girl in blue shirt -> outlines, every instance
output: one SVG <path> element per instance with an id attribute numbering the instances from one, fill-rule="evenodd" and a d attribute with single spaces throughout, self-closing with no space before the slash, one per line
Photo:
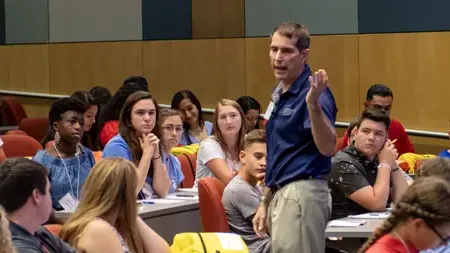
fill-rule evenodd
<path id="1" fill-rule="evenodd" d="M 86 109 L 85 104 L 77 99 L 71 98 L 63 98 L 54 102 L 51 107 L 49 113 L 49 119 L 51 128 L 53 129 L 55 142 L 44 150 L 38 151 L 33 159 L 48 169 L 48 176 L 51 187 L 50 191 L 52 199 L 53 208 L 57 210 L 63 209 L 63 206 L 59 203 L 61 199 L 67 195 L 74 201 L 78 199 L 83 185 L 91 169 L 95 165 L 95 160 L 91 150 L 83 146 L 79 143 L 83 134 L 84 124 L 84 113 Z"/>
<path id="2" fill-rule="evenodd" d="M 200 102 L 193 92 L 189 90 L 183 90 L 176 93 L 173 97 L 171 105 L 172 109 L 180 111 L 183 124 L 184 132 L 181 137 L 179 144 L 183 146 L 192 144 L 199 143 L 212 133 L 213 124 L 208 121 L 204 121 L 202 115 L 202 110 Z"/>
<path id="3" fill-rule="evenodd" d="M 182 172 L 180 162 L 177 157 L 176 157 L 170 153 L 171 149 L 177 146 L 183 133 L 183 125 L 179 112 L 168 108 L 164 108 L 160 110 L 158 125 L 157 123 L 158 130 L 158 134 L 160 138 L 161 142 L 162 154 L 163 161 L 166 166 L 169 178 L 171 182 L 169 193 L 176 192 L 180 183 L 184 180 L 184 176 Z"/>
<path id="4" fill-rule="evenodd" d="M 150 198 L 154 195 L 161 197 L 165 197 L 169 190 L 171 183 L 168 177 L 167 170 L 160 152 L 160 140 L 157 135 L 156 126 L 159 115 L 159 110 L 157 102 L 149 92 L 143 91 L 138 91 L 128 96 L 122 109 L 119 120 L 119 133 L 108 142 L 105 147 L 102 154 L 103 158 L 110 157 L 121 157 L 131 161 L 138 167 L 138 188 L 143 190 L 139 194 L 138 198 Z"/>

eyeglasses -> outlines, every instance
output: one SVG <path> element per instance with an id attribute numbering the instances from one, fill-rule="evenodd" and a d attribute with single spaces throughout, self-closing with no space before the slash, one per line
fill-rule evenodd
<path id="1" fill-rule="evenodd" d="M 430 229 L 439 237 L 441 241 L 442 241 L 440 245 L 450 245 L 450 236 L 444 236 L 433 226 L 427 222 L 425 222 Z"/>
<path id="2" fill-rule="evenodd" d="M 179 135 L 183 133 L 184 129 L 180 126 L 174 127 L 176 126 L 170 125 L 166 125 L 168 126 L 163 126 L 162 129 L 167 133 L 173 133 L 174 129 L 178 135 L 179 133 Z"/>

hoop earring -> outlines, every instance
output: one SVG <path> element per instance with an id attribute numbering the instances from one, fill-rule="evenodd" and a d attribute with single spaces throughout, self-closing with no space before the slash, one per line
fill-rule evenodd
<path id="1" fill-rule="evenodd" d="M 60 135 L 58 130 L 57 130 L 54 135 L 55 143 L 59 143 L 60 141 Z"/>

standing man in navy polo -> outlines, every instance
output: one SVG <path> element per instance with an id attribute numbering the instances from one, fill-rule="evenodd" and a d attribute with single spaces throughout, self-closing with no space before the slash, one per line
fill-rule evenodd
<path id="1" fill-rule="evenodd" d="M 333 95 L 328 87 L 328 78 L 325 70 L 319 70 L 313 74 L 310 68 L 306 63 L 309 52 L 310 36 L 308 30 L 302 25 L 291 22 L 279 24 L 271 34 L 270 51 L 270 61 L 275 76 L 279 82 L 272 95 L 272 99 L 265 117 L 268 121 L 266 126 L 267 138 L 267 166 L 265 179 L 266 185 L 258 210 L 253 220 L 254 229 L 258 236 L 266 236 L 270 233 L 273 253 L 284 252 L 321 253 L 325 252 L 325 230 L 331 214 L 331 199 L 327 183 L 327 177 L 330 171 L 332 154 L 334 150 L 336 138 L 334 126 L 337 111 Z M 268 224 L 269 231 L 265 229 Z"/>

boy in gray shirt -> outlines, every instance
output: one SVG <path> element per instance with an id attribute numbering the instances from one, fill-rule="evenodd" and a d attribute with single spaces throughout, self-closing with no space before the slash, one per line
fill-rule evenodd
<path id="1" fill-rule="evenodd" d="M 266 138 L 264 130 L 255 129 L 248 133 L 245 138 L 244 148 L 239 155 L 240 160 L 243 165 L 239 171 L 237 176 L 232 179 L 225 189 L 223 194 L 222 201 L 230 228 L 230 231 L 241 236 L 247 245 L 250 253 L 265 253 L 270 252 L 270 237 L 259 238 L 253 230 L 252 220 L 258 208 L 262 193 L 261 188 L 257 185 L 258 181 L 263 181 L 265 175 L 266 163 L 266 145 L 265 140 Z"/>

